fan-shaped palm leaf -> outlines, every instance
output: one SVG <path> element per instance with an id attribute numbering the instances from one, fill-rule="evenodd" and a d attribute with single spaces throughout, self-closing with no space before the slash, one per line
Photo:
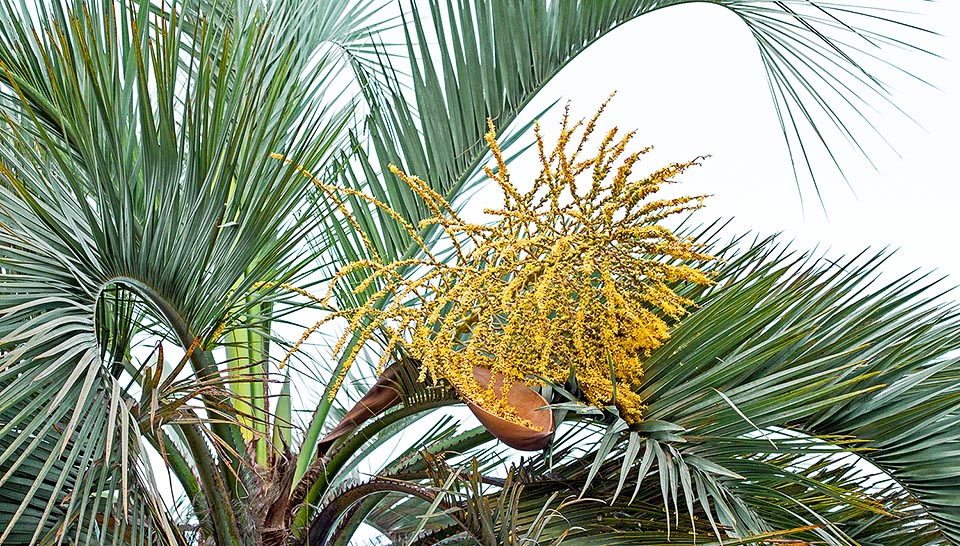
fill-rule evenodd
<path id="1" fill-rule="evenodd" d="M 309 190 L 292 168 L 270 157 L 278 150 L 319 161 L 339 137 L 344 115 L 314 106 L 318 87 L 333 76 L 315 50 L 322 40 L 350 40 L 364 22 L 349 19 L 367 7 L 331 6 L 305 18 L 295 3 L 238 5 L 217 12 L 189 3 L 158 12 L 150 1 L 127 3 L 104 2 L 37 3 L 32 10 L 6 2 L 0 9 L 0 104 L 4 121 L 0 154 L 0 259 L 2 263 L 0 334 L 2 439 L 0 478 L 5 484 L 1 543 L 71 540 L 81 543 L 177 543 L 183 541 L 153 487 L 141 437 L 160 449 L 189 493 L 202 523 L 221 544 L 247 542 L 255 522 L 249 509 L 233 503 L 254 489 L 236 419 L 212 352 L 224 332 L 271 320 L 250 310 L 291 299 L 281 285 L 309 274 L 312 258 L 298 252 L 299 241 L 316 225 L 317 217 L 302 207 Z M 181 346 L 194 383 L 185 396 L 167 397 L 177 374 L 133 363 L 132 336 L 151 329 L 156 320 L 169 343 Z M 116 297 L 135 302 L 153 319 L 137 322 Z M 304 70 L 312 66 L 320 75 L 304 79 Z M 197 397 L 203 409 L 183 405 Z"/>

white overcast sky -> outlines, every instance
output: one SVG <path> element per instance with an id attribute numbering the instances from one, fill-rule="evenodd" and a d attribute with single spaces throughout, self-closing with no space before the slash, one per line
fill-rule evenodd
<path id="1" fill-rule="evenodd" d="M 922 39 L 922 45 L 944 58 L 885 50 L 882 55 L 937 87 L 926 86 L 900 74 L 883 72 L 879 75 L 892 91 L 894 101 L 918 123 L 883 108 L 871 118 L 897 151 L 866 138 L 875 171 L 841 140 L 833 140 L 850 186 L 821 157 L 818 180 L 826 207 L 825 214 L 810 183 L 804 183 L 801 203 L 754 39 L 737 18 L 717 6 L 689 5 L 667 8 L 622 26 L 585 51 L 543 90 L 527 112 L 536 112 L 557 97 L 570 100 L 575 114 L 588 117 L 612 90 L 618 93 L 604 117 L 606 124 L 638 130 L 636 145 L 655 145 L 655 153 L 643 164 L 651 171 L 667 163 L 710 154 L 704 166 L 684 176 L 679 189 L 685 194 L 712 193 L 705 210 L 697 213 L 704 222 L 719 217 L 735 219 L 732 229 L 767 234 L 781 232 L 799 248 L 830 248 L 834 254 L 850 254 L 866 248 L 899 248 L 886 270 L 899 274 L 918 268 L 950 275 L 950 285 L 960 285 L 960 255 L 956 238 L 960 233 L 960 165 L 957 161 L 960 144 L 960 63 L 960 2 L 952 0 L 930 3 L 905 0 L 876 1 L 879 6 L 924 10 L 920 17 L 907 18 L 941 34 Z M 557 128 L 555 116 L 544 122 L 546 133 Z M 484 201 L 494 190 L 489 187 L 473 198 Z"/>

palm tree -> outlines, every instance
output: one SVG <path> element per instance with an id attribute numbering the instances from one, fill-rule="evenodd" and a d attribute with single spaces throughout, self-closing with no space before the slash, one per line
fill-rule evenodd
<path id="1" fill-rule="evenodd" d="M 430 411 L 460 402 L 454 391 L 420 384 L 415 363 L 403 356 L 374 384 L 376 356 L 360 359 L 341 389 L 335 389 L 345 361 L 314 361 L 296 354 L 282 370 L 277 364 L 292 346 L 281 334 L 306 311 L 330 311 L 312 297 L 346 263 L 376 256 L 387 263 L 417 255 L 416 239 L 362 194 L 391 206 L 413 227 L 434 213 L 386 171 L 390 163 L 418 176 L 449 202 L 475 187 L 487 156 L 482 139 L 488 117 L 509 128 L 538 90 L 570 60 L 612 28 L 679 1 L 565 2 L 428 2 L 389 17 L 390 4 L 377 2 L 66 0 L 0 4 L 0 493 L 0 544 L 260 544 L 347 543 L 364 523 L 394 542 L 614 544 L 711 543 L 947 544 L 960 542 L 958 420 L 957 309 L 939 304 L 934 282 L 912 277 L 871 285 L 884 257 L 865 255 L 839 261 L 790 252 L 772 239 L 715 244 L 712 251 L 725 259 L 713 287 L 676 287 L 700 306 L 671 332 L 672 340 L 647 360 L 640 395 L 647 405 L 642 424 L 629 426 L 608 411 L 566 412 L 567 421 L 548 450 L 508 466 L 488 431 Z M 782 125 L 799 165 L 808 154 L 798 137 L 817 117 L 843 131 L 835 100 L 855 107 L 883 88 L 856 64 L 860 43 L 896 43 L 882 33 L 897 26 L 886 12 L 802 1 L 714 0 L 743 20 L 756 38 Z M 384 305 L 373 286 L 334 294 L 339 307 Z M 422 437 L 387 456 L 376 450 L 416 423 L 426 423 Z M 304 176 L 304 170 L 343 191 L 321 191 Z M 168 485 L 186 500 L 175 507 L 161 501 Z M 719 240 L 714 229 L 705 228 L 700 240 Z M 435 230 L 423 229 L 422 240 L 435 241 Z M 375 477 L 357 471 L 374 464 Z M 507 151 L 523 147 L 507 138 Z"/>

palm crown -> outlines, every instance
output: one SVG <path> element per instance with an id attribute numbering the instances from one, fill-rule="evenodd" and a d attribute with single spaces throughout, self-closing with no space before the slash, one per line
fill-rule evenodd
<path id="1" fill-rule="evenodd" d="M 669 277 L 664 286 L 697 306 L 669 331 L 669 342 L 643 356 L 643 375 L 621 385 L 645 404 L 640 417 L 625 420 L 571 376 L 542 383 L 559 429 L 548 448 L 506 467 L 506 452 L 484 427 L 469 428 L 452 414 L 424 421 L 427 412 L 462 401 L 455 389 L 421 383 L 417 363 L 401 343 L 377 383 L 370 379 L 383 352 L 368 359 L 360 336 L 347 335 L 338 358 L 319 363 L 297 353 L 278 366 L 292 346 L 280 333 L 306 311 L 326 313 L 359 307 L 383 312 L 395 303 L 358 270 L 341 274 L 328 301 L 314 297 L 350 262 L 390 264 L 401 279 L 438 240 L 437 203 L 452 202 L 475 184 L 489 156 L 483 140 L 488 118 L 507 128 L 539 89 L 572 58 L 612 28 L 654 10 L 685 2 L 433 2 L 409 5 L 393 19 L 378 2 L 65 1 L 0 7 L 0 544 L 97 544 L 346 544 L 364 522 L 393 542 L 510 544 L 719 543 L 939 544 L 960 542 L 958 431 L 957 309 L 939 303 L 935 282 L 909 277 L 884 284 L 873 282 L 885 257 L 865 254 L 839 261 L 790 251 L 773 239 L 720 241 L 718 225 L 683 231 L 719 260 L 710 285 Z M 715 1 L 748 24 L 757 40 L 786 137 L 798 162 L 807 156 L 798 127 L 817 119 L 845 127 L 828 98 L 857 99 L 883 89 L 857 65 L 855 40 L 896 44 L 882 33 L 897 24 L 881 12 L 803 1 Z M 416 422 L 429 422 L 420 438 L 387 457 L 378 450 Z M 166 506 L 159 491 L 166 480 L 184 493 L 185 506 Z M 502 138 L 495 156 L 508 162 L 517 143 Z M 387 166 L 420 178 L 420 196 Z M 809 69 L 835 66 L 849 79 Z"/>

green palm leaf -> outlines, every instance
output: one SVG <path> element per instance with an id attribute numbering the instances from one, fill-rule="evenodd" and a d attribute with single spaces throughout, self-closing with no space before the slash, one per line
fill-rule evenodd
<path id="1" fill-rule="evenodd" d="M 647 361 L 643 395 L 649 406 L 648 419 L 673 422 L 682 430 L 671 437 L 653 431 L 632 433 L 661 445 L 652 461 L 629 447 L 635 440 L 618 445 L 611 456 L 597 462 L 600 476 L 620 476 L 594 483 L 586 495 L 607 499 L 627 479 L 627 492 L 647 467 L 651 471 L 638 485 L 640 508 L 619 501 L 603 511 L 629 513 L 642 509 L 643 498 L 677 513 L 674 523 L 683 529 L 685 512 L 701 519 L 701 533 L 716 525 L 724 539 L 815 526 L 793 536 L 833 544 L 957 544 L 956 488 L 957 390 L 956 328 L 960 325 L 956 308 L 938 304 L 939 294 L 921 278 L 907 277 L 885 284 L 874 283 L 883 255 L 865 256 L 834 262 L 808 254 L 789 258 L 769 240 L 727 263 L 719 286 L 701 300 L 701 307 L 675 330 L 671 342 Z M 559 471 L 568 485 L 589 479 L 578 457 L 570 455 L 570 463 Z"/>
<path id="2" fill-rule="evenodd" d="M 253 490 L 234 410 L 227 404 L 213 350 L 223 333 L 271 320 L 250 310 L 292 301 L 281 285 L 310 276 L 312 257 L 299 255 L 300 240 L 317 225 L 319 216 L 302 207 L 309 190 L 293 167 L 270 157 L 279 151 L 317 162 L 339 141 L 345 115 L 333 107 L 316 110 L 314 100 L 323 83 L 336 76 L 334 55 L 317 56 L 317 47 L 326 40 L 353 40 L 368 22 L 369 6 L 329 6 L 306 18 L 296 4 L 215 6 L 187 3 L 159 13 L 150 1 L 131 3 L 102 2 L 37 3 L 34 12 L 9 2 L 0 6 L 0 102 L 3 119 L 0 159 L 0 274 L 0 416 L 0 479 L 4 483 L 2 543 L 67 540 L 79 543 L 183 543 L 183 539 L 151 484 L 141 437 L 163 450 L 204 524 L 221 543 L 242 543 L 254 527 L 253 513 L 230 500 Z M 135 336 L 153 331 L 186 352 L 195 388 L 179 384 L 158 365 L 152 373 L 130 351 Z M 306 67 L 328 67 L 305 79 Z M 191 408 L 195 397 L 204 404 L 201 414 Z M 130 315 L 133 304 L 146 313 Z"/>

